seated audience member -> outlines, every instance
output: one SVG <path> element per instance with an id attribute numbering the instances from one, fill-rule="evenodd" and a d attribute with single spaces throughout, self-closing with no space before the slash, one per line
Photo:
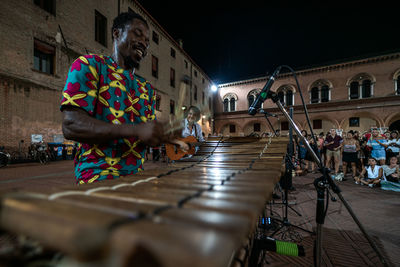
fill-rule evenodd
<path id="1" fill-rule="evenodd" d="M 399 181 L 400 176 L 400 172 L 397 157 L 393 156 L 392 156 L 389 161 L 389 165 L 384 165 L 382 168 L 386 177 L 387 181 L 381 181 L 381 189 L 384 190 L 389 190 L 393 191 L 400 192 L 400 179 Z"/>
<path id="2" fill-rule="evenodd" d="M 381 180 L 385 180 L 385 178 L 382 167 L 377 165 L 377 161 L 376 159 L 372 157 L 368 159 L 368 166 L 363 169 L 358 178 L 358 176 L 354 177 L 355 181 L 356 184 L 360 184 L 367 185 L 371 187 L 376 186 L 380 184 Z"/>
<path id="3" fill-rule="evenodd" d="M 399 168 L 398 161 L 397 157 L 393 156 L 390 158 L 389 165 L 386 165 L 382 166 L 383 171 L 387 181 L 394 182 L 398 183 L 399 181 L 400 176 L 400 172 Z"/>

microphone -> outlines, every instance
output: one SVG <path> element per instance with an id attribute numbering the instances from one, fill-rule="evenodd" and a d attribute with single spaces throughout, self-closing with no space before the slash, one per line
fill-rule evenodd
<path id="1" fill-rule="evenodd" d="M 259 113 L 264 114 L 267 116 L 274 117 L 278 117 L 278 115 L 268 112 L 263 109 L 259 109 Z"/>
<path id="2" fill-rule="evenodd" d="M 266 99 L 270 89 L 275 80 L 275 78 L 279 73 L 281 69 L 281 66 L 279 66 L 270 77 L 269 79 L 256 99 L 249 108 L 248 113 L 249 115 L 253 115 L 254 116 L 257 112 L 257 111 L 261 106 L 261 105 Z"/>

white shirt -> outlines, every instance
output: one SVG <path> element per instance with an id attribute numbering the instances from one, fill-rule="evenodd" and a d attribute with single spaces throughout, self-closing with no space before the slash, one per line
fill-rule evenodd
<path id="1" fill-rule="evenodd" d="M 187 119 L 184 120 L 184 125 L 182 133 L 182 137 L 184 138 L 189 136 L 193 136 L 198 139 L 199 142 L 204 142 L 205 140 L 202 134 L 202 130 L 200 125 L 199 124 L 195 122 L 192 127 L 192 129 L 190 132 L 189 125 Z"/>
<path id="2" fill-rule="evenodd" d="M 368 179 L 373 179 L 378 178 L 379 174 L 379 170 L 383 167 L 376 165 L 375 166 L 373 170 L 372 170 L 371 166 L 369 166 L 366 168 L 368 175 Z M 381 178 L 382 180 L 386 180 L 384 173 L 383 172 L 383 176 Z"/>
<path id="3" fill-rule="evenodd" d="M 392 152 L 396 153 L 400 151 L 400 149 L 399 148 L 394 146 L 390 146 L 391 143 L 400 145 L 400 139 L 392 139 L 394 140 L 389 140 L 387 141 L 388 149 L 391 149 Z"/>

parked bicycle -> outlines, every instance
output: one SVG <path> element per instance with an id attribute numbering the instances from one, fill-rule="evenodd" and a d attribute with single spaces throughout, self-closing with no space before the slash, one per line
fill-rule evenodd
<path id="1" fill-rule="evenodd" d="M 18 151 L 13 152 L 11 155 L 11 160 L 13 163 L 17 163 L 26 162 L 28 160 L 28 156 L 23 150 L 23 146 L 24 140 L 20 140 L 18 146 Z"/>
<path id="2" fill-rule="evenodd" d="M 30 147 L 29 148 L 29 156 L 31 160 L 41 162 L 39 163 L 44 164 L 48 162 L 49 160 L 49 156 L 47 152 L 47 148 L 45 144 L 42 142 L 40 143 L 32 143 Z"/>
<path id="3" fill-rule="evenodd" d="M 11 159 L 10 154 L 4 151 L 4 146 L 2 147 L 0 147 L 0 168 L 3 167 L 7 166 L 10 163 Z"/>

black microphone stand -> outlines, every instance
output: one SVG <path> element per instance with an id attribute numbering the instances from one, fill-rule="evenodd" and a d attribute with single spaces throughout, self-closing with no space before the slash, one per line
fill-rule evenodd
<path id="1" fill-rule="evenodd" d="M 322 176 L 314 180 L 314 185 L 317 191 L 316 224 L 317 222 L 317 237 L 314 258 L 316 267 L 321 266 L 322 260 L 322 226 L 324 222 L 326 214 L 324 201 L 325 199 L 325 190 L 328 194 L 330 189 L 335 193 L 336 193 L 359 228 L 368 241 L 371 246 L 377 254 L 384 267 L 389 265 L 378 248 L 354 213 L 351 207 L 344 198 L 339 187 L 337 186 L 329 175 L 329 171 L 323 164 L 319 156 L 311 147 L 308 141 L 301 133 L 301 132 L 281 103 L 277 94 L 268 89 L 266 97 L 271 99 L 276 104 L 295 132 L 305 145 L 307 150 L 311 155 L 314 161 L 318 166 Z"/>
<path id="2" fill-rule="evenodd" d="M 284 198 L 282 203 L 273 203 L 276 204 L 284 204 L 285 208 L 285 214 L 282 220 L 274 218 L 270 218 L 273 220 L 278 221 L 283 224 L 271 234 L 271 238 L 277 233 L 284 227 L 293 227 L 300 230 L 307 232 L 311 234 L 315 234 L 314 232 L 310 231 L 298 226 L 291 224 L 288 218 L 288 208 L 292 209 L 298 216 L 303 216 L 293 208 L 289 206 L 288 199 L 288 192 L 289 188 L 292 184 L 292 172 L 294 168 L 292 161 L 292 157 L 294 152 L 293 145 L 293 130 L 291 126 L 289 126 L 289 137 L 288 152 L 285 158 L 285 173 L 283 177 Z M 292 117 L 293 108 L 290 108 L 290 117 Z"/>
<path id="3" fill-rule="evenodd" d="M 276 131 L 272 125 L 268 117 L 269 115 L 268 114 L 264 114 L 267 121 L 272 130 L 273 131 L 275 136 L 276 136 Z"/>

